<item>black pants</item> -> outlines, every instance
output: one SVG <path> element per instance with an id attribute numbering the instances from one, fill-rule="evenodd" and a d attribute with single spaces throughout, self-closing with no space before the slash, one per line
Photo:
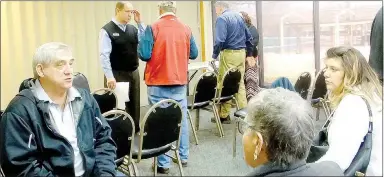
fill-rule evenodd
<path id="1" fill-rule="evenodd" d="M 125 109 L 129 115 L 134 119 L 136 132 L 139 130 L 140 114 L 140 81 L 139 72 L 137 68 L 136 70 L 131 72 L 123 71 L 118 71 L 114 70 L 112 71 L 116 82 L 129 82 L 129 99 L 130 101 L 125 103 Z M 107 80 L 104 76 L 104 86 L 107 87 Z"/>

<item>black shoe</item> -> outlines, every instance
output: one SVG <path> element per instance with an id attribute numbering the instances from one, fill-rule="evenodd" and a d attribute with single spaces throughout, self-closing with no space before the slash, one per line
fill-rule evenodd
<path id="1" fill-rule="evenodd" d="M 221 123 L 224 124 L 231 124 L 230 116 L 225 117 L 227 118 L 220 118 Z M 214 123 L 216 123 L 216 120 L 214 116 L 212 119 L 211 117 L 211 122 Z"/>
<path id="2" fill-rule="evenodd" d="M 185 160 L 181 160 L 181 163 L 182 167 L 187 167 L 188 166 L 188 162 Z M 172 158 L 172 160 L 174 163 L 178 163 L 176 158 Z"/>
<path id="3" fill-rule="evenodd" d="M 163 174 L 169 174 L 169 168 L 165 168 L 157 166 L 157 172 Z M 154 166 L 152 166 L 153 171 L 154 170 Z"/>

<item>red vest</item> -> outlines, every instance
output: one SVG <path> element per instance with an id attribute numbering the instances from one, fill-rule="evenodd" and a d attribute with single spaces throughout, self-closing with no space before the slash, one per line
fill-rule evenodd
<path id="1" fill-rule="evenodd" d="M 145 81 L 146 85 L 187 85 L 187 77 L 188 62 L 190 54 L 190 40 L 192 33 L 189 27 L 181 22 L 178 18 L 172 15 L 166 15 L 158 20 L 151 26 L 152 28 L 154 40 L 154 44 L 152 52 L 151 59 L 147 62 L 145 70 Z"/>

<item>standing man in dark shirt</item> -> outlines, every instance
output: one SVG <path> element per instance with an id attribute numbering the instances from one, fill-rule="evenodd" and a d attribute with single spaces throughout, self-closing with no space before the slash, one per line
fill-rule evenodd
<path id="1" fill-rule="evenodd" d="M 128 2 L 116 2 L 115 17 L 108 23 L 102 27 L 99 38 L 100 42 L 99 50 L 100 56 L 100 60 L 105 76 L 104 83 L 105 87 L 112 89 L 116 88 L 116 82 L 129 82 L 129 100 L 131 101 L 125 103 L 127 112 L 133 117 L 137 128 L 139 127 L 140 113 L 140 80 L 138 68 L 139 64 L 137 51 L 138 41 L 138 35 L 143 34 L 145 27 L 145 25 L 141 23 L 139 12 L 134 10 L 132 4 Z M 134 15 L 134 19 L 138 25 L 139 31 L 132 25 L 128 24 L 131 19 L 132 14 Z"/>
<path id="2" fill-rule="evenodd" d="M 217 17 L 215 29 L 216 35 L 214 45 L 213 54 L 212 58 L 216 60 L 220 53 L 219 73 L 218 78 L 219 80 L 223 79 L 223 74 L 232 67 L 236 67 L 241 73 L 241 79 L 239 91 L 236 95 L 237 100 L 240 108 L 244 108 L 247 104 L 245 88 L 244 83 L 245 59 L 254 61 L 254 58 L 252 56 L 253 47 L 251 34 L 248 29 L 240 13 L 236 12 L 230 10 L 228 4 L 224 2 L 216 2 L 215 6 Z M 219 112 L 221 122 L 225 124 L 230 124 L 230 119 L 229 114 L 231 106 L 231 101 L 223 104 L 219 107 Z M 214 117 L 210 121 L 215 122 Z"/>
<path id="3" fill-rule="evenodd" d="M 369 63 L 371 67 L 375 70 L 378 75 L 378 76 L 382 83 L 383 83 L 383 7 L 380 7 L 382 8 L 378 11 L 372 24 L 371 30 L 370 41 L 370 50 Z"/>

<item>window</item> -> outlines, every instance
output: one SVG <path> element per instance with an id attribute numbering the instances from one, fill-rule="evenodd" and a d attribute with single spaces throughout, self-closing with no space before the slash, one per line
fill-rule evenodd
<path id="1" fill-rule="evenodd" d="M 302 72 L 310 72 L 314 73 L 315 69 L 314 54 L 313 12 L 313 1 L 302 2 L 296 1 L 262 1 L 263 45 L 264 54 L 263 58 L 264 64 L 264 84 L 270 84 L 279 77 L 287 77 L 293 84 Z"/>
<path id="2" fill-rule="evenodd" d="M 370 33 L 373 20 L 376 14 L 382 6 L 382 2 L 378 1 L 332 1 L 322 2 L 319 3 L 320 33 L 320 65 L 322 69 L 324 67 L 324 63 L 322 59 L 325 57 L 325 52 L 330 48 L 336 46 L 352 46 L 359 50 L 366 58 L 368 61 L 370 49 Z"/>

